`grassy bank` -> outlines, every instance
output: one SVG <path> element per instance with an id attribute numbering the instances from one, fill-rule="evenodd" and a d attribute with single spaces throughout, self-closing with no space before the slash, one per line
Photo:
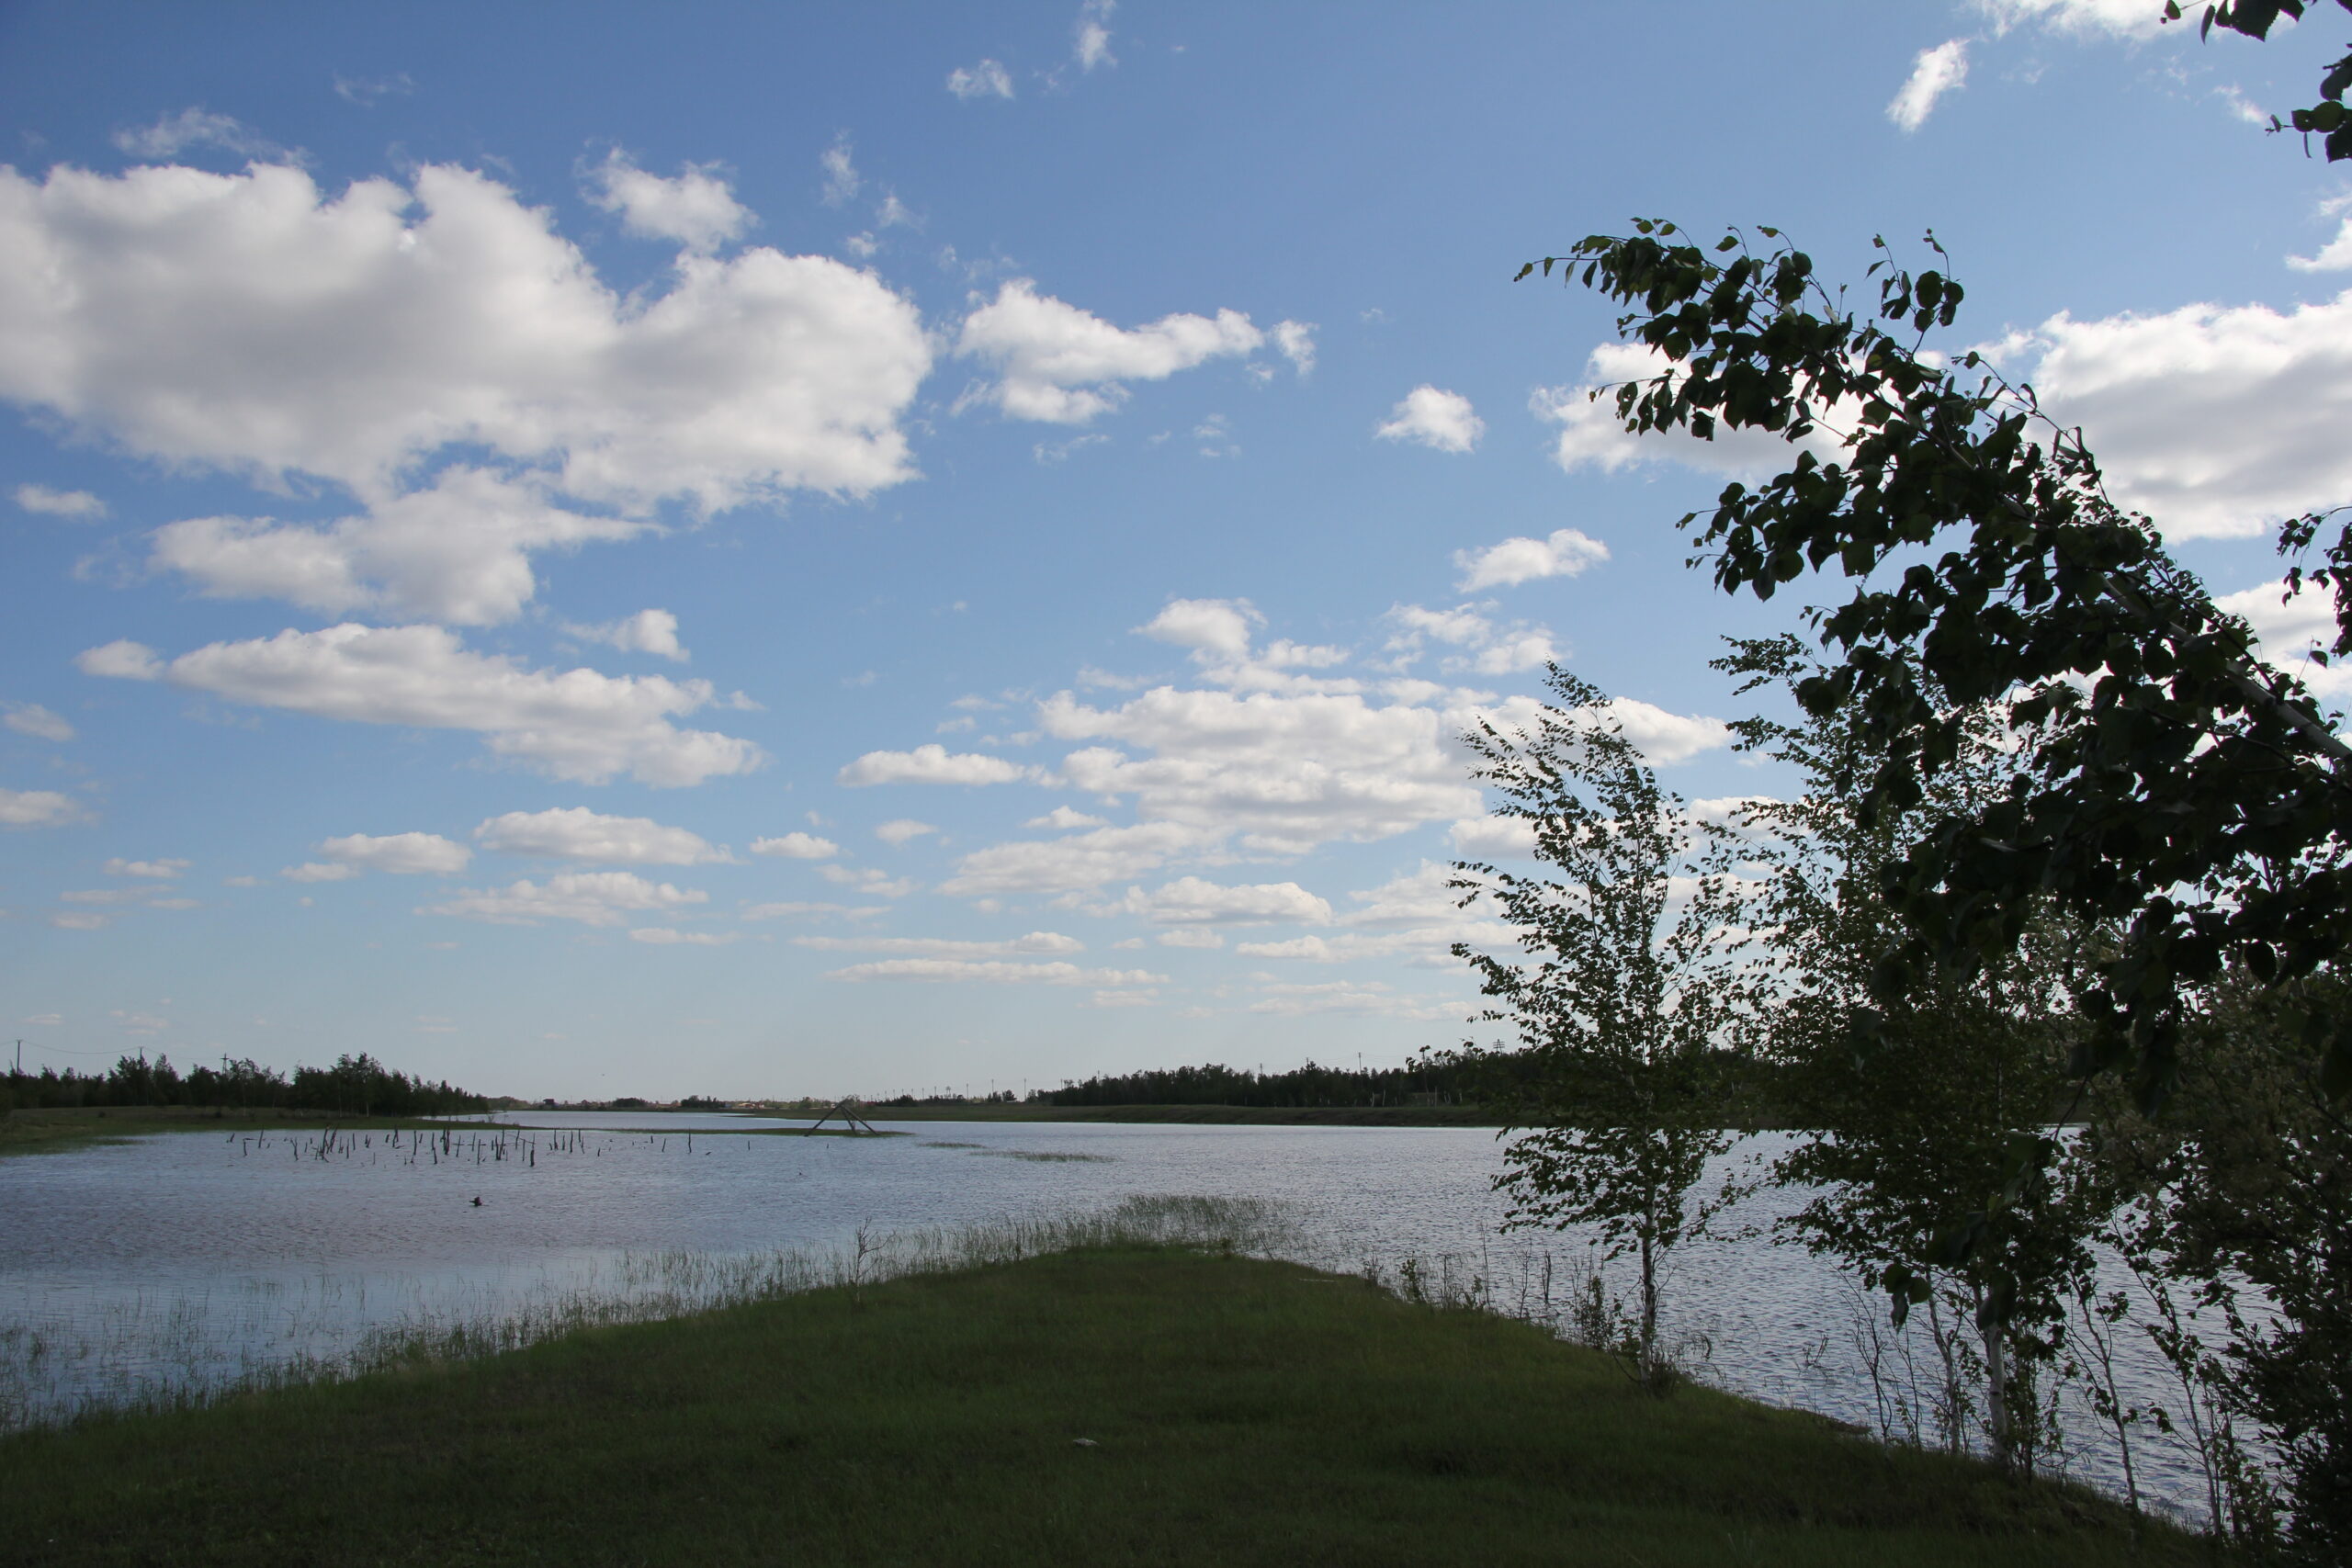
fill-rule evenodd
<path id="1" fill-rule="evenodd" d="M 896 1106 L 869 1103 L 863 1112 L 876 1122 L 961 1121 L 989 1122 L 1104 1122 L 1289 1125 L 1420 1126 L 1504 1126 L 1500 1114 L 1476 1106 L 1405 1107 L 1316 1107 L 1292 1108 L 1204 1105 L 1058 1106 L 1001 1103 L 997 1105 Z"/>
<path id="2" fill-rule="evenodd" d="M 51 1563 L 335 1562 L 1348 1564 L 2069 1564 L 2206 1562 L 2205 1547 L 2162 1529 L 2133 1539 L 2117 1508 L 2069 1491 L 2008 1483 L 1979 1465 L 1878 1448 L 1815 1419 L 1690 1388 L 1663 1402 L 1640 1393 L 1606 1360 L 1498 1317 L 1408 1305 L 1358 1280 L 1250 1258 L 1130 1247 L 811 1292 L 673 1322 L 592 1330 L 488 1360 L 423 1363 L 353 1382 L 243 1396 L 204 1410 L 104 1419 L 0 1441 L 0 1560 Z"/>
<path id="3" fill-rule="evenodd" d="M 0 1118 L 0 1156 L 58 1150 L 164 1132 L 201 1132 L 345 1129 L 360 1132 L 385 1129 L 439 1129 L 447 1123 L 409 1118 L 344 1115 L 330 1111 L 201 1107 L 119 1107 L 14 1111 Z"/>

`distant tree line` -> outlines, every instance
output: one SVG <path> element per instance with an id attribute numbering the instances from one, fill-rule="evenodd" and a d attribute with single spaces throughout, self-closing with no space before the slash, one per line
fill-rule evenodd
<path id="1" fill-rule="evenodd" d="M 1498 1071 L 1497 1063 L 1468 1063 L 1450 1054 L 1425 1051 L 1400 1068 L 1349 1069 L 1309 1063 L 1294 1069 L 1271 1074 L 1215 1065 L 1099 1076 L 1030 1093 L 1029 1103 L 1060 1106 L 1210 1105 L 1286 1109 L 1474 1104 L 1482 1098 L 1480 1085 Z"/>
<path id="2" fill-rule="evenodd" d="M 331 1067 L 297 1066 L 290 1077 L 248 1059 L 224 1059 L 220 1066 L 196 1066 L 184 1073 L 164 1057 L 123 1056 L 103 1076 L 45 1068 L 38 1073 L 10 1071 L 0 1088 L 0 1110 L 100 1107 L 243 1107 L 402 1116 L 481 1111 L 492 1104 L 488 1097 L 392 1070 L 365 1053 L 339 1056 Z"/>

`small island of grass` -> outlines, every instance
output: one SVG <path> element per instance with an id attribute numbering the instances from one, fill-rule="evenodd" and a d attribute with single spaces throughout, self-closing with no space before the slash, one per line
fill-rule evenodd
<path id="1" fill-rule="evenodd" d="M 203 1409 L 104 1416 L 0 1442 L 1 1558 L 48 1563 L 402 1562 L 1118 1564 L 1905 1564 L 2165 1563 L 2211 1561 L 2211 1546 L 2078 1490 L 2007 1479 L 1986 1465 L 1878 1445 L 1822 1419 L 1688 1386 L 1661 1400 L 1638 1389 L 1607 1359 L 1498 1315 L 1412 1304 L 1355 1279 L 1244 1257 L 1166 1247 L 1114 1247 L 801 1293 L 670 1322 L 578 1332 L 520 1352 L 473 1360 L 426 1360 L 352 1381 L 235 1396 Z"/>

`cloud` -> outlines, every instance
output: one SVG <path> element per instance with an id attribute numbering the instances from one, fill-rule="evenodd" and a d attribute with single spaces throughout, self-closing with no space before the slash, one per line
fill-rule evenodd
<path id="1" fill-rule="evenodd" d="M 118 130 L 111 139 L 118 149 L 132 156 L 150 159 L 170 158 L 191 147 L 212 146 L 257 158 L 275 159 L 285 157 L 285 151 L 232 118 L 191 107 L 174 116 L 165 116 L 148 128 Z"/>
<path id="2" fill-rule="evenodd" d="M 406 96 L 415 91 L 415 82 L 405 73 L 396 73 L 385 77 L 369 79 L 345 77 L 338 73 L 333 78 L 335 94 L 347 101 L 363 107 L 371 107 L 388 96 Z"/>
<path id="3" fill-rule="evenodd" d="M 111 923 L 111 917 L 102 913 L 70 911 L 52 914 L 48 917 L 48 924 L 55 928 L 78 931 L 96 931 L 104 929 Z"/>
<path id="4" fill-rule="evenodd" d="M 731 863 L 733 856 L 687 829 L 660 824 L 649 818 L 602 815 L 584 807 L 550 808 L 535 813 L 511 812 L 486 820 L 474 829 L 473 838 L 487 852 L 508 855 L 613 864 L 649 865 L 683 865 Z"/>
<path id="5" fill-rule="evenodd" d="M 902 897 L 914 891 L 918 885 L 910 878 L 893 879 L 884 871 L 874 868 L 854 869 L 829 864 L 819 868 L 820 876 L 835 885 L 852 888 L 866 896 L 891 898 Z"/>
<path id="6" fill-rule="evenodd" d="M 1885 111 L 1890 120 L 1906 133 L 1916 131 L 1923 125 L 1943 95 L 1964 85 L 1968 71 L 1967 39 L 1957 38 L 1918 52 L 1911 74 Z"/>
<path id="7" fill-rule="evenodd" d="M 1316 363 L 1316 348 L 1312 334 L 1317 330 L 1314 323 L 1285 320 L 1275 324 L 1271 333 L 1276 347 L 1293 365 L 1297 375 L 1302 378 L 1311 374 Z"/>
<path id="8" fill-rule="evenodd" d="M 81 806 L 64 794 L 50 791 L 21 791 L 0 788 L 0 828 L 17 829 L 72 825 L 89 819 L 89 815 Z"/>
<path id="9" fill-rule="evenodd" d="M 797 937 L 791 939 L 795 945 L 827 952 L 866 952 L 933 958 L 977 959 L 1074 953 L 1084 950 L 1084 942 L 1060 933 L 1039 931 L 1013 939 L 996 942 L 923 938 L 854 937 Z"/>
<path id="10" fill-rule="evenodd" d="M 812 918 L 836 915 L 857 919 L 877 916 L 887 912 L 885 906 L 855 907 L 823 901 L 777 901 L 751 905 L 742 909 L 739 918 L 746 921 L 757 921 L 782 918 Z"/>
<path id="11" fill-rule="evenodd" d="M 851 143 L 844 131 L 820 156 L 820 164 L 824 175 L 820 196 L 827 206 L 841 207 L 854 197 L 864 182 L 854 165 Z"/>
<path id="12" fill-rule="evenodd" d="M 691 656 L 677 638 L 678 619 L 673 613 L 661 609 L 647 609 L 615 622 L 593 626 L 569 626 L 565 628 L 573 635 L 628 651 L 640 651 L 679 662 L 687 662 Z"/>
<path id="13" fill-rule="evenodd" d="M 1412 442 L 1442 452 L 1466 454 L 1475 448 L 1486 427 L 1466 397 L 1426 384 L 1417 387 L 1394 407 L 1390 420 L 1377 427 L 1375 434 L 1382 439 Z"/>
<path id="14" fill-rule="evenodd" d="M 204 597 L 277 598 L 330 615 L 358 610 L 424 617 L 456 625 L 491 625 L 513 619 L 536 594 L 533 552 L 634 537 L 650 531 L 646 524 L 582 514 L 548 503 L 537 482 L 518 482 L 474 468 L 445 469 L 430 487 L 382 501 L 368 511 L 320 526 L 278 523 L 275 518 L 220 515 L 174 521 L 151 535 L 151 567 L 180 572 L 195 581 Z"/>
<path id="15" fill-rule="evenodd" d="M 1073 56 L 1083 71 L 1091 72 L 1099 66 L 1117 64 L 1110 51 L 1109 19 L 1115 8 L 1116 0 L 1083 0 L 1073 27 Z"/>
<path id="16" fill-rule="evenodd" d="M 96 521 L 107 516 L 108 507 L 99 497 L 86 491 L 62 491 L 35 483 L 23 483 L 14 489 L 13 497 L 18 508 L 30 513 L 64 517 L 81 521 Z"/>
<path id="17" fill-rule="evenodd" d="M 2288 256 L 2286 265 L 2296 270 L 2309 272 L 2352 269 L 2352 194 L 2322 203 L 2322 213 L 2328 216 L 2342 214 L 2337 233 L 2332 241 L 2312 256 Z"/>
<path id="18" fill-rule="evenodd" d="M 627 912 L 666 912 L 707 902 L 706 892 L 680 889 L 668 883 L 655 884 L 627 871 L 557 874 L 541 884 L 521 879 L 502 889 L 465 890 L 457 898 L 418 911 L 502 924 L 535 924 L 547 919 L 567 919 L 595 927 L 621 925 Z"/>
<path id="19" fill-rule="evenodd" d="M 1226 939 L 1223 935 L 1214 931 L 1193 928 L 1169 930 L 1159 933 L 1157 940 L 1159 945 L 1182 949 L 1216 950 L 1224 947 Z"/>
<path id="20" fill-rule="evenodd" d="M 585 668 L 559 672 L 526 670 L 508 658 L 470 653 L 446 628 L 425 626 L 376 628 L 346 624 L 314 632 L 285 631 L 273 637 L 206 646 L 164 663 L 142 646 L 124 640 L 85 651 L 75 662 L 87 674 L 153 680 L 243 703 L 347 721 L 477 731 L 492 753 L 562 779 L 598 784 L 623 771 L 649 785 L 681 786 L 751 771 L 763 758 L 752 743 L 712 732 L 679 729 L 670 717 L 697 710 L 715 700 L 709 682 L 648 676 L 608 677 Z"/>
<path id="21" fill-rule="evenodd" d="M 1032 964 L 932 958 L 887 959 L 827 972 L 823 978 L 852 983 L 899 980 L 932 983 L 1034 984 L 1061 987 L 1129 987 L 1165 984 L 1169 977 L 1142 970 L 1088 969 L 1065 962 Z"/>
<path id="22" fill-rule="evenodd" d="M 1478 607 L 1466 605 L 1445 611 L 1433 611 L 1419 605 L 1396 605 L 1384 617 L 1397 629 L 1386 644 L 1399 670 L 1420 659 L 1427 640 L 1464 649 L 1464 653 L 1442 660 L 1442 668 L 1449 672 L 1499 675 L 1543 668 L 1560 657 L 1547 630 L 1524 623 L 1495 624 Z"/>
<path id="23" fill-rule="evenodd" d="M 0 365 L 0 396 L 159 462 L 221 469 L 282 487 L 297 474 L 344 484 L 371 511 L 423 480 L 430 488 L 436 456 L 530 476 L 554 493 L 632 513 L 677 497 L 704 511 L 780 502 L 797 490 L 865 496 L 912 475 L 900 419 L 932 356 L 915 306 L 867 274 L 830 258 L 752 248 L 724 260 L 686 254 L 656 291 L 616 293 L 540 210 L 481 172 L 426 164 L 405 184 L 377 177 L 327 194 L 299 168 L 256 164 L 235 175 L 152 165 L 111 176 L 61 165 L 38 181 L 0 170 L 0 333 L 13 346 Z"/>
<path id="24" fill-rule="evenodd" d="M 1530 581 L 1557 576 L 1577 576 L 1592 566 L 1610 560 L 1608 547 L 1574 528 L 1560 528 L 1543 539 L 1517 536 L 1479 550 L 1457 550 L 1452 558 L 1461 576 L 1456 585 L 1458 592 L 1470 592 L 1494 586 L 1515 586 Z"/>
<path id="25" fill-rule="evenodd" d="M 279 874 L 286 880 L 302 884 L 326 883 L 353 879 L 363 874 L 363 866 L 346 862 L 332 863 L 308 863 L 283 868 Z"/>
<path id="26" fill-rule="evenodd" d="M 1453 823 L 1449 831 L 1449 841 L 1455 852 L 1466 859 L 1487 861 L 1508 858 L 1532 858 L 1537 853 L 1532 823 L 1526 818 L 1491 816 L 1466 818 Z"/>
<path id="27" fill-rule="evenodd" d="M 910 751 L 875 751 L 866 753 L 838 771 L 837 783 L 852 787 L 906 783 L 975 785 L 1016 782 L 1030 776 L 1032 770 L 1000 758 L 975 753 L 951 754 L 938 743 L 926 743 Z"/>
<path id="28" fill-rule="evenodd" d="M 1119 907 L 1153 923 L 1192 926 L 1276 923 L 1327 924 L 1333 914 L 1328 902 L 1293 882 L 1243 886 L 1224 886 L 1187 875 L 1148 893 L 1132 886 Z"/>
<path id="29" fill-rule="evenodd" d="M 2327 301 L 2280 312 L 2265 306 L 2192 305 L 2157 316 L 2124 315 L 2078 321 L 2063 313 L 1991 347 L 2011 375 L 2028 375 L 2052 417 L 2067 427 L 2081 426 L 2119 502 L 2148 513 L 2169 538 L 2260 536 L 2280 518 L 2340 503 L 2352 490 L 2352 290 Z"/>
<path id="30" fill-rule="evenodd" d="M 11 731 L 39 739 L 61 743 L 74 740 L 76 732 L 67 720 L 40 704 L 8 702 L 0 704 L 0 724 Z"/>
<path id="31" fill-rule="evenodd" d="M 892 846 L 901 846 L 916 838 L 938 832 L 935 826 L 910 818 L 900 818 L 885 822 L 874 829 L 875 837 Z"/>
<path id="32" fill-rule="evenodd" d="M 1009 100 L 1014 97 L 1014 86 L 1010 73 L 1001 62 L 991 58 L 984 58 L 972 66 L 954 68 L 946 79 L 947 91 L 966 102 L 990 97 Z"/>
<path id="33" fill-rule="evenodd" d="M 1354 694 L 1248 694 L 1159 687 L 1116 708 L 1094 709 L 1061 693 L 1040 705 L 1042 727 L 1055 738 L 1117 742 L 1081 749 L 1066 757 L 1060 773 L 1071 786 L 1108 798 L 1133 795 L 1142 823 L 1172 825 L 1204 843 L 1239 832 L 1244 848 L 1260 853 L 1292 854 L 1336 839 L 1368 840 L 1403 832 L 1423 821 L 1469 815 L 1477 795 L 1447 742 L 1459 727 L 1430 709 L 1401 705 L 1374 707 Z"/>
<path id="34" fill-rule="evenodd" d="M 365 868 L 393 874 L 453 875 L 464 870 L 472 856 L 468 847 L 434 834 L 412 831 L 380 836 L 356 834 L 325 840 L 316 847 L 319 853 L 353 869 Z"/>
<path id="35" fill-rule="evenodd" d="M 166 881 L 177 878 L 188 869 L 191 863 L 185 859 L 160 859 L 153 861 L 136 861 L 115 857 L 105 862 L 101 868 L 105 874 Z"/>
<path id="36" fill-rule="evenodd" d="M 1992 20 L 1998 33 L 2028 22 L 2039 22 L 2056 31 L 2079 35 L 2100 34 L 2124 38 L 2155 37 L 2162 26 L 2163 6 L 2143 4 L 2139 0 L 1975 0 L 1976 7 Z"/>
<path id="37" fill-rule="evenodd" d="M 1462 1005 L 1399 994 L 1385 983 L 1374 981 L 1337 981 L 1318 984 L 1268 984 L 1259 987 L 1261 999 L 1250 1005 L 1250 1011 L 1280 1016 L 1302 1016 L 1328 1013 L 1383 1016 L 1417 1021 L 1463 1016 Z"/>
<path id="38" fill-rule="evenodd" d="M 641 237 L 676 241 L 693 254 L 707 254 L 738 236 L 755 220 L 751 212 L 735 201 L 729 185 L 712 172 L 718 165 L 685 164 L 677 177 L 664 178 L 639 169 L 616 148 L 589 175 L 588 199 L 602 209 L 621 215 L 625 231 Z"/>
<path id="39" fill-rule="evenodd" d="M 1263 617 L 1245 600 L 1198 600 L 1173 599 L 1153 620 L 1134 630 L 1143 636 L 1188 649 L 1219 660 L 1240 660 L 1249 655 L 1254 627 L 1263 624 Z"/>
<path id="40" fill-rule="evenodd" d="M 1245 314 L 1222 309 L 1214 319 L 1193 314 L 1172 314 L 1141 327 L 1125 331 L 1053 297 L 1037 295 L 1030 279 L 1003 282 L 995 299 L 972 312 L 962 324 L 955 351 L 957 357 L 979 361 L 996 372 L 997 381 L 979 394 L 1008 417 L 1059 424 L 1085 424 L 1125 401 L 1127 380 L 1160 380 L 1216 357 L 1245 356 L 1263 345 L 1264 336 Z"/>
<path id="41" fill-rule="evenodd" d="M 741 932 L 714 933 L 680 931 L 674 928 L 634 928 L 628 934 L 631 941 L 654 945 L 694 945 L 713 946 L 725 945 L 740 940 Z"/>
<path id="42" fill-rule="evenodd" d="M 950 896 L 978 897 L 1015 893 L 1058 893 L 1085 890 L 1145 874 L 1162 865 L 1175 856 L 1214 840 L 1214 835 L 1172 821 L 1106 829 L 1051 840 L 1012 842 L 985 848 L 962 857 L 955 875 L 940 887 Z"/>
<path id="43" fill-rule="evenodd" d="M 820 860 L 835 856 L 839 852 L 838 845 L 832 840 L 795 830 L 779 837 L 756 838 L 751 845 L 753 854 L 805 860 Z"/>
<path id="44" fill-rule="evenodd" d="M 1065 805 L 1057 807 L 1044 816 L 1026 820 L 1023 826 L 1034 829 L 1041 828 L 1067 831 L 1080 829 L 1108 826 L 1105 819 L 1078 811 Z"/>

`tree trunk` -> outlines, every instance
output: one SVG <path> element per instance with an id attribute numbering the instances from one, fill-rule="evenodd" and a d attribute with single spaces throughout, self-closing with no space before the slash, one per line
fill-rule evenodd
<path id="1" fill-rule="evenodd" d="M 1995 1460 L 2005 1470 L 2014 1469 L 2018 1458 L 2013 1416 L 2009 1406 L 2009 1372 L 2003 1324 L 1985 1319 L 1982 1286 L 1973 1287 L 1977 1311 L 1977 1319 L 1987 1374 L 1987 1426 Z"/>

